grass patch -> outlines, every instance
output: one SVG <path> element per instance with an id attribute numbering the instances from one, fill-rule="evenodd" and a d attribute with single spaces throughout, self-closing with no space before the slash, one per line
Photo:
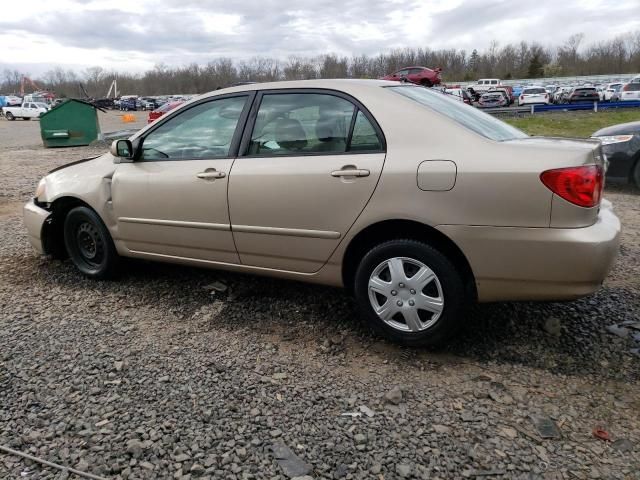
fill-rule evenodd
<path id="1" fill-rule="evenodd" d="M 616 124 L 636 121 L 640 121 L 640 110 L 634 109 L 615 109 L 599 112 L 580 111 L 553 113 L 542 113 L 520 117 L 512 117 L 501 119 L 533 136 L 549 136 L 583 138 L 587 138 L 599 129 Z"/>

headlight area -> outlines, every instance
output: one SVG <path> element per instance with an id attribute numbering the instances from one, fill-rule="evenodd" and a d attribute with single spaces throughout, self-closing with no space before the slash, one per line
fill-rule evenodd
<path id="1" fill-rule="evenodd" d="M 603 146 L 612 144 L 628 142 L 632 139 L 634 135 L 614 135 L 612 136 L 608 136 L 590 137 L 599 140 Z"/>
<path id="2" fill-rule="evenodd" d="M 35 192 L 34 199 L 34 203 L 38 206 L 42 208 L 48 209 L 49 206 L 47 202 L 46 187 L 46 179 L 43 177 L 38 184 Z"/>

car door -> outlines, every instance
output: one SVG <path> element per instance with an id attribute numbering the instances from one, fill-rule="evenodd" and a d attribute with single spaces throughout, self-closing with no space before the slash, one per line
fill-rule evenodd
<path id="1" fill-rule="evenodd" d="M 422 69 L 414 68 L 408 70 L 408 74 L 407 77 L 411 82 L 418 83 L 422 80 Z"/>
<path id="2" fill-rule="evenodd" d="M 250 95 L 244 93 L 210 98 L 189 106 L 164 120 L 144 135 L 138 148 L 139 158 L 132 162 L 119 164 L 112 179 L 112 204 L 117 223 L 117 236 L 131 252 L 163 257 L 196 259 L 216 262 L 239 263 L 230 228 L 227 198 L 228 179 L 250 105 Z"/>
<path id="3" fill-rule="evenodd" d="M 366 205 L 374 190 L 383 167 L 385 156 L 384 138 L 376 122 L 363 106 L 345 95 L 325 90 L 266 91 L 259 94 L 252 110 L 250 124 L 246 130 L 240 151 L 244 153 L 235 160 L 230 177 L 229 190 L 230 216 L 235 243 L 242 263 L 253 266 L 309 273 L 319 270 L 340 242 Z"/>

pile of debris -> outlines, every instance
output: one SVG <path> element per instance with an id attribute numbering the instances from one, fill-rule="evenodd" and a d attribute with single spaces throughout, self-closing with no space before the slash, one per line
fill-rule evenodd
<path id="1" fill-rule="evenodd" d="M 639 357 L 640 357 L 640 321 L 628 320 L 618 324 L 614 324 L 605 328 L 610 333 L 624 339 L 628 339 L 632 341 L 634 345 L 631 349 L 631 353 Z"/>

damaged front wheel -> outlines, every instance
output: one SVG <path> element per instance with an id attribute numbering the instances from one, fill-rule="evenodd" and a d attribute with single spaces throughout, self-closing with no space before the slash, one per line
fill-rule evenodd
<path id="1" fill-rule="evenodd" d="M 108 230 L 98 215 L 92 209 L 82 206 L 71 209 L 64 220 L 64 241 L 69 256 L 76 267 L 85 275 L 91 278 L 100 279 L 112 278 L 116 274 L 119 262 L 119 257 Z"/>

